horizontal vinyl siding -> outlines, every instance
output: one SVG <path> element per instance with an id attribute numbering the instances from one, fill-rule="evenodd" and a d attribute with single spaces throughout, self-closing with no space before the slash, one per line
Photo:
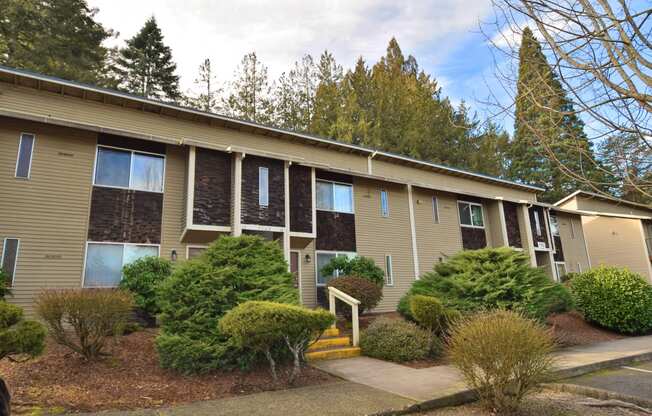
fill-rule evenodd
<path id="1" fill-rule="evenodd" d="M 186 245 L 180 242 L 182 232 L 185 226 L 186 184 L 186 171 L 187 149 L 177 146 L 168 145 L 167 149 L 165 173 L 165 185 L 163 203 L 161 247 L 160 256 L 166 258 L 170 259 L 172 250 L 176 250 L 178 260 L 184 259 L 186 255 Z"/>
<path id="2" fill-rule="evenodd" d="M 3 119 L 0 125 L 0 187 L 2 194 L 0 201 L 0 238 L 11 237 L 21 238 L 13 290 L 14 296 L 8 300 L 26 308 L 31 314 L 33 298 L 44 288 L 61 288 L 80 287 L 87 228 L 92 175 L 97 134 L 76 130 Z M 36 134 L 30 181 L 13 178 L 20 132 L 27 132 Z"/>
<path id="3" fill-rule="evenodd" d="M 650 281 L 650 265 L 642 232 L 640 220 L 609 217 L 601 217 L 583 216 L 582 221 L 593 268 L 603 264 L 627 267 L 632 271 L 640 274 Z"/>
<path id="4" fill-rule="evenodd" d="M 408 290 L 415 279 L 412 253 L 407 188 L 403 186 L 365 179 L 355 178 L 354 183 L 355 219 L 357 254 L 372 258 L 379 267 L 385 270 L 385 255 L 392 255 L 394 286 L 385 286 L 383 290 L 383 299 L 375 311 L 391 311 L 395 310 L 400 297 Z M 382 217 L 380 206 L 380 189 L 388 190 L 389 212 L 389 217 Z"/>
<path id="5" fill-rule="evenodd" d="M 652 210 L 646 210 L 642 208 L 638 209 L 627 205 L 596 199 L 580 197 L 575 197 L 575 208 L 579 210 L 608 213 L 643 216 L 652 216 Z M 564 204 L 564 207 L 570 207 L 574 204 Z"/>
<path id="6" fill-rule="evenodd" d="M 23 113 L 44 118 L 51 118 L 95 126 L 121 130 L 173 140 L 192 139 L 223 147 L 232 146 L 277 154 L 268 156 L 320 165 L 327 169 L 332 168 L 349 170 L 353 173 L 368 174 L 368 161 L 367 156 L 328 149 L 314 144 L 308 144 L 251 133 L 155 114 L 132 108 L 127 108 L 21 87 L 6 83 L 0 83 L 0 109 Z M 419 169 L 378 160 L 372 160 L 373 174 L 399 181 L 414 183 L 420 182 L 431 186 L 444 187 L 455 191 L 517 199 L 535 200 L 537 196 L 532 192 L 442 173 L 436 173 L 426 169 Z"/>
<path id="7" fill-rule="evenodd" d="M 316 266 L 315 245 L 314 240 L 310 239 L 311 240 L 300 238 L 291 238 L 291 250 L 295 251 L 299 251 L 300 277 L 301 300 L 304 306 L 312 308 L 317 307 L 316 284 Z M 306 255 L 310 256 L 311 261 L 308 264 L 305 260 Z"/>
<path id="8" fill-rule="evenodd" d="M 457 199 L 455 195 L 439 192 L 434 192 L 416 187 L 413 191 L 416 236 L 418 251 L 420 273 L 423 274 L 432 270 L 435 264 L 462 250 L 461 234 L 457 209 Z M 433 216 L 432 197 L 437 195 L 439 207 L 439 223 L 434 223 Z"/>
<path id="9" fill-rule="evenodd" d="M 582 272 L 588 270 L 589 266 L 584 238 L 584 234 L 582 226 L 581 216 L 557 212 L 558 225 L 564 256 L 564 260 L 567 272 L 580 272 L 578 265 L 580 263 Z M 574 233 L 571 228 L 573 226 Z"/>

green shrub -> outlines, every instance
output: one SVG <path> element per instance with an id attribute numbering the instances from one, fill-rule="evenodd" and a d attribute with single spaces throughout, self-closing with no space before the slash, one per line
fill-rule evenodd
<path id="1" fill-rule="evenodd" d="M 370 258 L 362 256 L 358 256 L 351 258 L 344 256 L 340 256 L 332 259 L 327 265 L 322 268 L 322 273 L 325 275 L 331 275 L 336 271 L 338 271 L 340 275 L 351 276 L 356 276 L 367 279 L 382 287 L 385 281 L 385 274 L 383 270 L 375 264 L 374 260 Z"/>
<path id="2" fill-rule="evenodd" d="M 526 318 L 516 312 L 508 311 L 492 311 L 459 322 L 453 326 L 448 342 L 448 348 L 452 364 L 459 369 L 469 387 L 476 390 L 482 402 L 489 410 L 498 414 L 508 414 L 516 412 L 523 398 L 549 376 L 552 365 L 552 353 L 554 345 L 551 335 L 538 322 Z"/>
<path id="3" fill-rule="evenodd" d="M 359 315 L 376 307 L 382 298 L 382 288 L 369 280 L 358 276 L 344 276 L 332 279 L 328 282 L 328 286 L 338 289 L 360 301 L 359 310 Z M 351 307 L 338 299 L 337 300 L 337 309 L 343 313 L 346 317 L 351 318 Z"/>
<path id="4" fill-rule="evenodd" d="M 4 270 L 0 268 L 0 301 L 2 301 L 6 299 L 6 297 L 13 295 L 12 294 L 11 288 L 8 286 L 7 282 L 9 278 L 7 274 Z"/>
<path id="5" fill-rule="evenodd" d="M 571 290 L 577 307 L 584 315 L 587 320 L 616 331 L 631 334 L 643 334 L 652 330 L 652 287 L 641 276 L 626 269 L 614 267 L 601 266 L 574 277 L 570 284 Z"/>
<path id="6" fill-rule="evenodd" d="M 410 289 L 399 303 L 398 311 L 408 319 L 414 319 L 409 308 L 409 298 L 414 295 L 434 296 L 441 300 L 445 307 L 467 312 L 498 308 L 523 311 L 527 316 L 543 321 L 550 313 L 568 311 L 572 306 L 571 297 L 564 287 L 552 281 L 543 270 L 531 267 L 527 254 L 507 248 L 486 249 L 463 251 L 449 258 L 446 262 L 437 264 L 432 272 L 424 274 L 420 279 L 415 281 Z"/>
<path id="7" fill-rule="evenodd" d="M 160 312 L 160 308 L 157 299 L 157 291 L 160 284 L 172 274 L 172 263 L 168 260 L 163 258 L 148 256 L 137 260 L 123 267 L 123 277 L 119 287 L 133 293 L 135 305 L 141 310 L 150 316 L 154 316 Z"/>
<path id="8" fill-rule="evenodd" d="M 210 246 L 201 257 L 181 264 L 175 268 L 171 276 L 160 285 L 159 294 L 161 333 L 162 340 L 157 345 L 162 364 L 185 373 L 203 371 L 185 358 L 201 351 L 202 361 L 209 363 L 207 370 L 237 366 L 247 366 L 252 356 L 235 353 L 235 347 L 219 329 L 218 324 L 221 317 L 238 304 L 251 300 L 264 300 L 294 304 L 298 303 L 298 291 L 294 288 L 292 276 L 289 272 L 280 247 L 276 242 L 268 242 L 257 236 L 222 237 Z"/>
<path id="9" fill-rule="evenodd" d="M 435 297 L 420 295 L 415 295 L 410 298 L 410 310 L 411 314 L 419 325 L 433 332 L 440 333 L 445 325 L 445 309 L 442 303 Z"/>
<path id="10" fill-rule="evenodd" d="M 321 310 L 312 310 L 299 306 L 260 301 L 250 301 L 239 305 L 231 310 L 220 320 L 219 327 L 222 332 L 231 337 L 234 343 L 240 347 L 263 353 L 268 360 L 273 378 L 277 380 L 276 367 L 276 362 L 273 356 L 273 349 L 282 346 L 287 346 L 294 358 L 294 368 L 290 376 L 290 384 L 299 375 L 303 356 L 311 340 L 318 338 L 326 329 L 334 323 L 335 317 L 327 311 Z"/>
<path id="11" fill-rule="evenodd" d="M 398 319 L 390 319 L 381 317 L 373 321 L 369 327 L 361 333 L 360 346 L 363 354 L 368 356 L 385 360 L 400 362 L 422 359 L 426 358 L 431 353 L 431 333 L 418 327 L 416 324 Z"/>
<path id="12" fill-rule="evenodd" d="M 23 310 L 19 307 L 0 300 L 0 360 L 6 357 L 10 357 L 16 355 L 26 355 L 33 357 L 41 354 L 44 348 L 44 342 L 46 334 L 46 330 L 41 323 L 34 321 L 29 321 L 23 320 Z"/>
<path id="13" fill-rule="evenodd" d="M 108 289 L 68 289 L 64 290 L 46 290 L 39 295 L 36 301 L 36 310 L 39 317 L 46 323 L 50 334 L 56 342 L 66 347 L 90 360 L 106 354 L 104 350 L 108 337 L 120 335 L 128 321 L 133 308 L 133 297 L 127 291 Z"/>

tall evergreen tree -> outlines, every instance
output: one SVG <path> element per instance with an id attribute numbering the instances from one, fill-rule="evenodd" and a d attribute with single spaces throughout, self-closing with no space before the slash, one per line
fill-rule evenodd
<path id="1" fill-rule="evenodd" d="M 584 125 L 573 111 L 571 102 L 566 98 L 566 94 L 548 63 L 539 43 L 530 29 L 526 28 L 523 32 L 519 55 L 519 68 L 515 114 L 515 130 L 514 137 L 509 147 L 510 164 L 508 173 L 511 178 L 541 185 L 546 189 L 545 198 L 550 201 L 555 201 L 571 191 L 585 186 L 585 178 L 595 178 L 599 173 L 599 167 L 584 131 Z"/>
<path id="2" fill-rule="evenodd" d="M 274 92 L 274 105 L 276 113 L 275 121 L 279 126 L 296 131 L 308 131 L 314 112 L 314 105 L 316 90 L 318 82 L 316 68 L 313 59 L 310 55 L 305 55 L 299 62 L 295 62 L 294 68 L 287 73 L 283 73 L 280 77 Z"/>
<path id="3" fill-rule="evenodd" d="M 343 77 L 343 69 L 336 61 L 333 55 L 329 51 L 324 51 L 320 57 L 317 67 L 318 84 L 315 95 L 314 114 L 310 127 L 310 132 L 327 137 L 334 137 L 334 126 L 337 120 L 338 111 L 341 104 L 340 84 Z"/>
<path id="4" fill-rule="evenodd" d="M 219 94 L 221 93 L 221 89 L 217 86 L 217 82 L 210 59 L 207 58 L 200 64 L 197 78 L 195 79 L 194 83 L 198 88 L 198 95 L 186 97 L 189 104 L 193 107 L 209 112 L 218 112 L 220 109 Z"/>
<path id="5" fill-rule="evenodd" d="M 119 82 L 120 87 L 130 92 L 149 98 L 176 101 L 182 97 L 179 88 L 179 78 L 176 74 L 176 64 L 173 60 L 171 48 L 164 44 L 162 32 L 157 23 L 155 17 L 151 16 L 145 23 L 141 30 L 133 37 L 126 41 L 127 47 L 120 49 L 115 65 L 115 69 Z"/>
<path id="6" fill-rule="evenodd" d="M 94 19 L 98 10 L 89 7 L 85 0 L 0 0 L 0 64 L 27 69 L 66 79 L 105 85 L 104 73 L 108 50 L 101 43 L 112 35 L 112 31 L 106 29 Z"/>
<path id="7" fill-rule="evenodd" d="M 230 93 L 223 103 L 223 107 L 228 114 L 232 116 L 264 124 L 271 124 L 274 111 L 272 97 L 272 89 L 269 82 L 267 68 L 258 58 L 254 51 L 244 56 L 239 67 L 236 71 L 236 78 L 230 85 Z"/>
<path id="8" fill-rule="evenodd" d="M 611 193 L 621 198 L 636 202 L 650 204 L 652 200 L 644 194 L 652 194 L 652 150 L 634 134 L 624 135 L 608 137 L 600 144 L 599 149 L 600 158 L 606 169 L 611 175 L 611 182 L 617 185 L 614 189 L 610 189 Z"/>

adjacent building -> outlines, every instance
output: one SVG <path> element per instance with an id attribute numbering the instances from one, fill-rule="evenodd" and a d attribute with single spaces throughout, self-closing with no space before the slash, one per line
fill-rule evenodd
<path id="1" fill-rule="evenodd" d="M 179 262 L 197 256 L 213 241 L 223 235 L 257 234 L 279 243 L 290 266 L 303 303 L 312 307 L 324 302 L 328 277 L 320 269 L 335 256 L 370 256 L 385 272 L 384 298 L 377 311 L 391 311 L 415 279 L 460 250 L 506 246 L 527 252 L 533 266 L 543 267 L 552 278 L 590 267 L 582 229 L 586 224 L 579 212 L 537 202 L 539 188 L 417 160 L 402 156 L 181 107 L 144 98 L 0 66 L 0 223 L 1 261 L 14 295 L 10 300 L 30 310 L 36 295 L 47 288 L 114 287 L 120 282 L 122 266 L 143 256 L 156 255 Z"/>
<path id="2" fill-rule="evenodd" d="M 640 274 L 652 283 L 651 245 L 652 231 L 652 210 L 649 206 L 593 193 L 584 191 L 577 191 L 557 202 L 554 206 L 581 214 L 581 220 L 590 260 L 590 266 L 607 265 L 614 265 L 628 268 L 632 271 Z"/>

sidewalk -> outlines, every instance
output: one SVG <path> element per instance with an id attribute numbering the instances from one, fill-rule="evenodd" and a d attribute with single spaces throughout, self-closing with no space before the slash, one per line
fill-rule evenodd
<path id="1" fill-rule="evenodd" d="M 438 401 L 443 404 L 460 404 L 471 399 L 472 395 L 465 385 L 456 369 L 448 365 L 419 369 L 415 369 L 401 365 L 366 357 L 358 357 L 348 359 L 317 362 L 315 367 L 350 381 L 362 384 L 419 402 Z M 568 348 L 556 353 L 556 376 L 563 378 L 576 376 L 616 365 L 620 365 L 637 360 L 652 360 L 652 335 L 618 340 L 585 346 Z"/>
<path id="2" fill-rule="evenodd" d="M 170 408 L 148 409 L 129 411 L 110 411 L 85 414 L 96 416 L 286 416 L 329 415 L 359 416 L 378 412 L 389 409 L 400 409 L 415 403 L 414 401 L 371 388 L 367 386 L 344 381 L 338 381 L 333 383 L 286 390 L 267 392 L 216 400 L 196 402 Z"/>

